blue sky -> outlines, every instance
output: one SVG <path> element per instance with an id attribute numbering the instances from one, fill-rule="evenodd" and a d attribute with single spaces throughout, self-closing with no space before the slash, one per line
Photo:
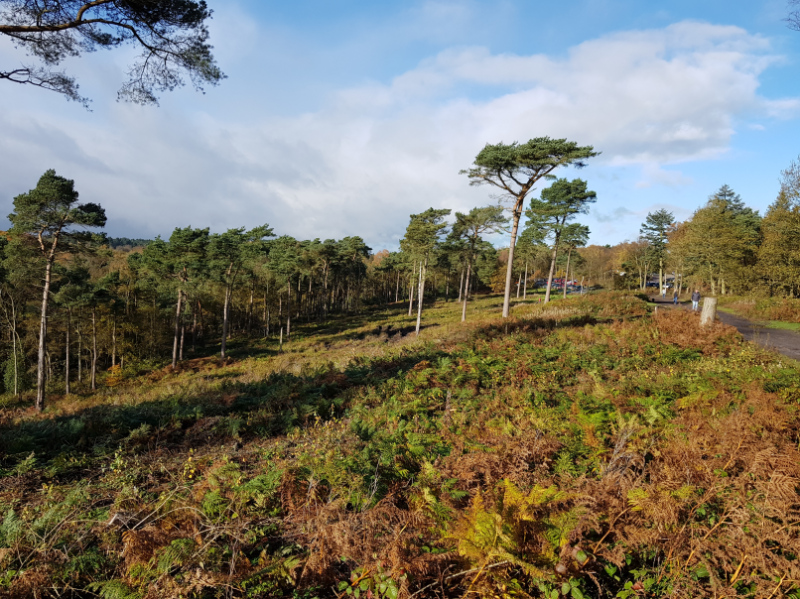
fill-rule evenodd
<path id="1" fill-rule="evenodd" d="M 213 230 L 269 223 L 279 232 L 303 238 L 362 235 L 374 249 L 395 248 L 411 214 L 432 206 L 464 210 L 492 202 L 488 188 L 471 188 L 457 170 L 467 167 L 484 144 L 548 135 L 593 145 L 603 154 L 579 173 L 565 169 L 560 176 L 582 176 L 598 194 L 598 202 L 582 220 L 591 227 L 593 243 L 613 243 L 635 237 L 647 212 L 665 207 L 684 220 L 725 182 L 762 213 L 776 196 L 780 171 L 800 154 L 800 33 L 787 29 L 785 0 L 759 2 L 590 0 L 548 5 L 530 2 L 277 2 L 208 0 L 213 9 L 212 40 L 227 80 L 203 95 L 186 88 L 163 96 L 160 108 L 117 104 L 115 95 L 132 55 L 128 52 L 100 52 L 66 63 L 93 101 L 91 112 L 44 91 L 2 83 L 0 98 L 0 198 L 9 213 L 13 196 L 32 187 L 47 167 L 75 180 L 84 200 L 104 204 L 109 215 L 109 234 L 123 236 L 167 236 L 175 226 L 211 226 Z M 0 41 L 0 63 L 13 65 L 24 59 L 6 41 Z"/>

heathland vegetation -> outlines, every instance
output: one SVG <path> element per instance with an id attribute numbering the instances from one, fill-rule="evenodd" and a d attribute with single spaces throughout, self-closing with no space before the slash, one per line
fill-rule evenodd
<path id="1" fill-rule="evenodd" d="M 522 210 L 515 194 L 509 219 L 499 205 L 458 213 L 433 208 L 411 217 L 398 252 L 373 252 L 360 237 L 304 241 L 276 234 L 268 225 L 216 233 L 191 227 L 175 229 L 168 239 L 110 241 L 99 232 L 107 219 L 101 205 L 79 203 L 74 183 L 48 170 L 33 190 L 15 197 L 10 230 L 1 238 L 4 393 L 0 410 L 0 596 L 63 597 L 488 597 L 791 596 L 800 586 L 798 519 L 800 370 L 794 362 L 744 342 L 735 330 L 718 323 L 700 329 L 695 315 L 681 310 L 653 313 L 641 291 L 652 285 L 717 294 L 724 306 L 767 321 L 796 321 L 798 189 L 796 164 L 785 171 L 780 195 L 763 219 L 724 186 L 684 224 L 664 210 L 647 215 L 640 239 L 613 247 L 585 247 L 589 229 L 574 220 L 596 196 L 581 179 L 556 179 Z M 544 138 L 482 151 L 468 176 L 504 178 L 527 159 L 527 182 L 544 162 L 558 168 L 577 146 Z M 493 246 L 485 237 L 520 225 L 513 252 Z M 581 147 L 572 164 L 594 151 Z"/>

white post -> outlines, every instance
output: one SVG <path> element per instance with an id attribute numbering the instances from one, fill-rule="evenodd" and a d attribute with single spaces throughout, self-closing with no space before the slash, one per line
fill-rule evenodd
<path id="1" fill-rule="evenodd" d="M 708 297 L 703 300 L 702 310 L 700 320 L 700 325 L 705 326 L 714 323 L 716 317 L 717 301 L 717 297 Z"/>

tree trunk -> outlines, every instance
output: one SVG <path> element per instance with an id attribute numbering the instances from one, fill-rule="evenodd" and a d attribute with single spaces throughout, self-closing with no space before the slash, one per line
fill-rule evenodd
<path id="1" fill-rule="evenodd" d="M 67 313 L 66 340 L 65 343 L 65 394 L 69 395 L 71 391 L 70 388 L 70 340 L 71 318 L 71 308 L 68 306 Z"/>
<path id="2" fill-rule="evenodd" d="M 462 267 L 460 275 L 459 290 L 458 301 L 461 302 L 463 298 L 463 291 L 464 279 L 465 269 Z"/>
<path id="3" fill-rule="evenodd" d="M 93 345 L 92 350 L 91 375 L 91 390 L 96 391 L 96 377 L 97 355 L 97 345 L 96 322 L 96 310 L 92 308 L 92 341 Z"/>
<path id="4" fill-rule="evenodd" d="M 172 369 L 175 370 L 178 358 L 178 350 L 182 304 L 183 295 L 181 287 L 178 290 L 178 297 L 176 305 L 176 311 L 174 327 L 173 351 L 172 356 Z"/>
<path id="5" fill-rule="evenodd" d="M 55 245 L 57 242 L 57 237 L 55 238 L 53 248 L 48 257 L 45 272 L 45 276 L 40 319 L 40 329 L 38 349 L 37 374 L 37 395 L 35 405 L 36 411 L 42 411 L 44 407 L 45 393 L 45 360 L 47 325 L 47 313 L 51 280 L 52 265 L 54 260 Z"/>
<path id="6" fill-rule="evenodd" d="M 551 256 L 551 263 L 547 283 L 545 296 L 544 303 L 549 303 L 550 298 L 552 283 L 555 271 L 556 262 L 557 256 L 558 246 L 557 239 L 554 244 Z"/>
<path id="7" fill-rule="evenodd" d="M 502 313 L 503 319 L 509 316 L 510 299 L 513 265 L 514 253 L 520 217 L 521 217 L 524 198 L 528 191 L 526 188 L 524 192 L 517 197 L 513 213 L 513 220 L 508 257 L 508 262 L 506 274 L 503 309 Z"/>
<path id="8" fill-rule="evenodd" d="M 412 315 L 413 304 L 414 294 L 414 287 L 413 283 L 414 275 L 416 271 L 416 263 L 413 264 L 412 271 L 411 283 L 409 286 L 409 303 L 408 316 L 411 317 Z"/>
<path id="9" fill-rule="evenodd" d="M 524 283 L 523 296 L 523 300 L 527 300 L 527 293 L 528 271 L 528 262 L 526 259 L 525 266 L 525 274 Z"/>
<path id="10" fill-rule="evenodd" d="M 112 323 L 112 367 L 116 365 L 116 316 L 114 316 Z M 182 355 L 181 358 L 182 360 Z"/>
<path id="11" fill-rule="evenodd" d="M 82 335 L 79 327 L 77 330 L 79 340 L 78 341 L 78 361 L 77 359 L 78 365 L 78 375 L 77 379 L 79 383 L 82 381 Z"/>
<path id="12" fill-rule="evenodd" d="M 421 316 L 423 304 L 424 294 L 424 285 L 425 281 L 424 274 L 424 266 L 422 262 L 420 264 L 419 278 L 418 301 L 417 299 L 418 306 L 416 326 L 416 337 L 418 337 L 420 332 L 421 324 Z"/>
<path id="13" fill-rule="evenodd" d="M 229 323 L 229 318 L 228 313 L 229 313 L 231 290 L 226 284 L 224 303 L 223 316 L 223 327 L 221 343 L 221 358 L 226 359 L 226 345 Z"/>
<path id="14" fill-rule="evenodd" d="M 400 275 L 399 271 L 398 271 L 396 279 L 395 301 L 395 303 L 398 303 L 399 299 L 399 293 Z"/>
<path id="15" fill-rule="evenodd" d="M 248 336 L 250 335 L 252 326 L 252 320 L 254 304 L 255 278 L 253 280 L 251 288 L 250 299 L 248 309 L 246 328 L 246 332 Z"/>
<path id="16" fill-rule="evenodd" d="M 471 273 L 471 261 L 469 261 L 467 266 L 466 277 L 467 284 L 465 289 L 464 298 L 463 296 L 462 315 L 461 322 L 465 322 L 466 318 L 467 301 L 469 296 L 469 281 Z"/>
<path id="17" fill-rule="evenodd" d="M 287 315 L 286 328 L 286 332 L 287 340 L 290 336 L 291 330 L 291 281 L 289 281 L 288 289 L 287 302 Z"/>
<path id="18" fill-rule="evenodd" d="M 568 250 L 568 255 L 566 268 L 565 272 L 563 294 L 563 298 L 566 299 L 567 295 L 567 283 L 569 274 L 569 270 L 571 258 L 571 253 L 572 249 L 571 246 Z"/>
<path id="19" fill-rule="evenodd" d="M 183 361 L 184 357 L 184 346 L 185 330 L 186 326 L 182 324 L 181 327 L 180 341 L 179 352 L 179 360 Z"/>
<path id="20" fill-rule="evenodd" d="M 197 311 L 193 309 L 192 337 L 192 346 L 191 350 L 193 354 L 196 352 L 197 332 Z"/>
<path id="21" fill-rule="evenodd" d="M 518 279 L 516 295 L 516 299 L 519 299 L 520 297 L 521 286 L 522 280 L 522 273 L 520 273 Z"/>

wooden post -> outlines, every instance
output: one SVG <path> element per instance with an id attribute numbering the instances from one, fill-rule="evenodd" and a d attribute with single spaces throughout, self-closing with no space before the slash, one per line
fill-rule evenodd
<path id="1" fill-rule="evenodd" d="M 708 297 L 703 300 L 702 310 L 700 320 L 700 325 L 705 326 L 714 323 L 716 317 L 717 301 L 717 297 Z"/>

